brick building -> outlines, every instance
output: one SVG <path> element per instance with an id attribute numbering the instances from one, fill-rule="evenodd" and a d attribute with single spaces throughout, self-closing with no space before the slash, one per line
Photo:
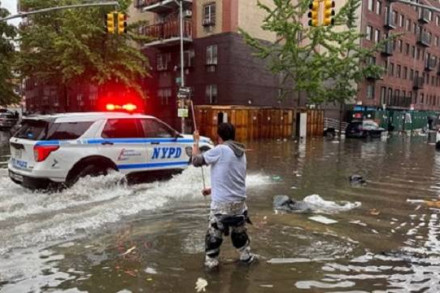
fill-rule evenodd
<path id="1" fill-rule="evenodd" d="M 261 25 L 266 12 L 257 7 L 257 0 L 242 1 L 236 0 L 183 0 L 184 16 L 184 75 L 185 87 L 191 88 L 191 97 L 195 104 L 268 106 L 281 107 L 294 106 L 293 99 L 283 100 L 279 99 L 281 87 L 280 78 L 272 74 L 267 68 L 265 61 L 253 56 L 250 47 L 245 44 L 238 31 L 239 27 L 261 40 L 271 42 L 275 41 L 275 35 L 262 30 Z M 150 59 L 151 78 L 147 80 L 146 87 L 149 98 L 147 107 L 156 115 L 176 126 L 177 122 L 176 98 L 180 80 L 180 57 L 179 4 L 173 0 L 136 0 L 130 13 L 132 20 L 145 20 L 149 23 L 141 29 L 143 34 L 153 37 L 152 41 L 144 45 L 142 49 Z M 272 1 L 264 0 L 268 5 Z"/>
<path id="2" fill-rule="evenodd" d="M 361 41 L 361 46 L 369 47 L 391 35 L 398 35 L 395 40 L 388 42 L 378 54 L 369 61 L 384 66 L 385 72 L 380 79 L 369 78 L 359 84 L 357 102 L 367 106 L 384 107 L 391 109 L 440 110 L 440 69 L 439 65 L 440 57 L 440 14 L 405 4 L 383 0 L 366 0 L 362 2 L 360 22 L 360 29 L 366 36 Z M 437 1 L 426 0 L 417 2 L 430 6 L 440 7 Z"/>

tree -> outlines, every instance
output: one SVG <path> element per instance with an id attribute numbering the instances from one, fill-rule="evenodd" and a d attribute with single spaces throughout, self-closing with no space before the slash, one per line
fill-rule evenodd
<path id="1" fill-rule="evenodd" d="M 108 34 L 105 30 L 105 15 L 115 9 L 107 7 L 79 8 L 36 14 L 28 17 L 28 22 L 20 26 L 20 51 L 17 66 L 22 76 L 35 78 L 38 82 L 53 85 L 61 85 L 64 89 L 64 94 L 67 95 L 68 89 L 78 85 L 89 84 L 103 86 L 108 83 L 117 83 L 135 90 L 142 96 L 141 79 L 147 75 L 148 61 L 139 49 L 133 43 L 149 39 L 137 34 L 137 25 L 129 26 L 127 34 Z M 78 0 L 21 0 L 21 7 L 26 10 L 35 10 L 50 7 L 82 3 Z M 120 6 L 119 11 L 126 12 L 131 0 L 119 0 Z"/>
<path id="2" fill-rule="evenodd" d="M 14 91 L 15 84 L 14 82 L 16 78 L 13 73 L 13 68 L 12 66 L 15 54 L 13 39 L 16 35 L 16 30 L 14 26 L 8 24 L 4 21 L 0 21 L 0 106 L 5 106 L 10 104 L 19 102 L 20 98 Z M 5 9 L 0 7 L 0 18 L 8 16 L 9 12 Z"/>
<path id="3" fill-rule="evenodd" d="M 277 40 L 273 45 L 260 42 L 245 31 L 241 30 L 246 42 L 255 49 L 255 54 L 261 58 L 268 58 L 271 71 L 277 74 L 282 73 L 285 82 L 291 85 L 291 92 L 301 93 L 306 92 L 309 102 L 316 104 L 329 102 L 344 103 L 351 100 L 357 93 L 356 84 L 367 76 L 373 75 L 377 76 L 381 74 L 383 69 L 379 66 L 367 62 L 384 44 L 385 40 L 370 48 L 364 48 L 360 46 L 360 40 L 363 36 L 356 25 L 356 11 L 361 4 L 361 0 L 347 0 L 337 13 L 335 17 L 335 26 L 310 27 L 303 24 L 310 0 L 301 0 L 297 2 L 289 0 L 273 0 L 274 8 L 259 2 L 258 6 L 266 11 L 267 15 L 263 22 L 262 29 L 276 34 Z"/>

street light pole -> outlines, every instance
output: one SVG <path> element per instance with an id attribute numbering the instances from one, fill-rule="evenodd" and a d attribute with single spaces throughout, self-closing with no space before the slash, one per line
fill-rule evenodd
<path id="1" fill-rule="evenodd" d="M 179 0 L 179 6 L 180 26 L 180 67 L 181 83 L 181 87 L 183 88 L 185 87 L 184 72 L 184 57 L 183 36 L 183 31 L 184 33 L 183 24 L 183 0 Z M 184 133 L 185 131 L 185 118 L 181 116 L 181 132 Z"/>

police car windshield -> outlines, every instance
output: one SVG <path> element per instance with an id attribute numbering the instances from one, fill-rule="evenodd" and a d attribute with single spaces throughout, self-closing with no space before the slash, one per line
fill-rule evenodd
<path id="1" fill-rule="evenodd" d="M 53 123 L 52 121 L 40 120 L 28 120 L 23 120 L 22 126 L 13 137 L 34 140 L 61 140 L 76 139 L 80 137 L 90 126 L 94 122 L 73 122 Z"/>

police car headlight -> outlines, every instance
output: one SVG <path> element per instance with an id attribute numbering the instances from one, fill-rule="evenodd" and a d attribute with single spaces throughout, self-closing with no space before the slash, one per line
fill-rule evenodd
<path id="1" fill-rule="evenodd" d="M 185 148 L 185 153 L 186 151 L 187 156 L 191 157 L 192 155 L 192 147 L 189 147 L 189 146 Z"/>

